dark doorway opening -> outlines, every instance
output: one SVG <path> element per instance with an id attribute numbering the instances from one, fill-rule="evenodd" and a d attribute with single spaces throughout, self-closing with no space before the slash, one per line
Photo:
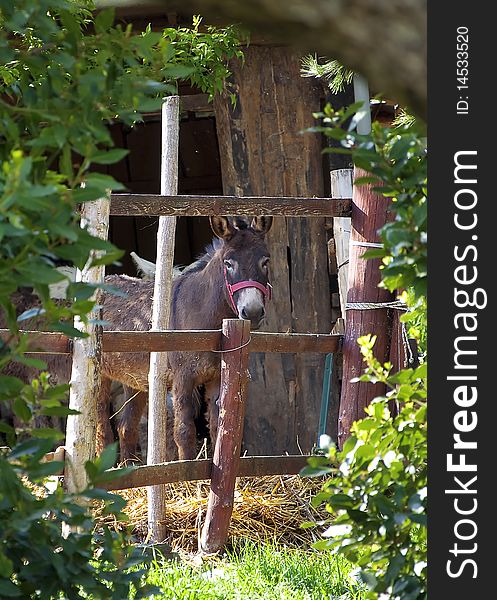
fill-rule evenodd
<path id="1" fill-rule="evenodd" d="M 222 177 L 214 113 L 186 112 L 181 118 L 180 125 L 178 193 L 196 195 L 222 195 Z M 161 131 L 160 114 L 145 116 L 144 122 L 130 128 L 120 124 L 112 124 L 111 131 L 117 146 L 128 149 L 130 154 L 123 160 L 105 170 L 124 185 L 129 193 L 160 194 L 160 165 Z M 115 265 L 107 269 L 107 273 L 123 273 L 136 276 L 136 269 L 129 252 L 134 252 L 146 260 L 155 261 L 158 217 L 111 217 L 110 223 L 109 238 L 115 245 L 126 251 L 119 266 Z M 180 217 L 177 221 L 175 247 L 175 265 L 188 265 L 198 257 L 213 237 L 207 217 Z"/>

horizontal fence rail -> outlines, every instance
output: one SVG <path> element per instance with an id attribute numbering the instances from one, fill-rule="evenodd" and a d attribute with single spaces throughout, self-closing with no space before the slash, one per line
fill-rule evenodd
<path id="1" fill-rule="evenodd" d="M 170 330 L 166 331 L 103 331 L 103 352 L 121 352 L 130 353 L 135 352 L 202 351 L 219 351 L 221 347 L 221 330 Z M 249 352 L 297 353 L 302 352 L 325 353 L 334 353 L 340 350 L 343 335 L 329 334 L 274 333 L 252 332 L 249 345 Z M 61 333 L 24 331 L 30 338 L 30 353 L 45 352 L 55 354 L 71 354 L 72 345 L 71 339 Z M 0 330 L 0 339 L 6 341 L 12 336 L 8 330 Z"/>
<path id="2" fill-rule="evenodd" d="M 203 459 L 201 460 L 193 460 L 175 461 L 161 464 L 138 466 L 131 473 L 98 485 L 108 490 L 118 490 L 185 481 L 204 480 L 210 479 L 213 459 Z M 257 477 L 277 475 L 289 475 L 298 474 L 307 464 L 309 456 L 303 455 L 293 456 L 269 456 L 241 457 L 237 474 L 238 477 Z"/>
<path id="3" fill-rule="evenodd" d="M 351 198 L 285 197 L 256 197 L 186 195 L 167 196 L 143 194 L 111 194 L 111 216 L 201 216 L 227 215 L 250 216 L 257 215 L 323 217 L 351 217 Z"/>

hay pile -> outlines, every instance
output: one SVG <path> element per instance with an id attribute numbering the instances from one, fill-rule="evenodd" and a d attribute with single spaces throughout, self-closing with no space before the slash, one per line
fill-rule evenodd
<path id="1" fill-rule="evenodd" d="M 237 538 L 250 539 L 258 542 L 270 540 L 291 547 L 300 547 L 311 544 L 318 539 L 313 528 L 303 529 L 299 526 L 304 522 L 319 520 L 329 515 L 322 509 L 313 509 L 310 504 L 311 498 L 320 491 L 322 484 L 320 479 L 303 478 L 295 476 L 272 476 L 257 478 L 239 478 L 235 489 L 234 508 L 229 533 L 229 541 L 234 542 Z M 205 519 L 209 490 L 209 481 L 200 482 L 183 482 L 165 485 L 168 504 L 168 508 L 164 520 L 169 532 L 168 542 L 173 550 L 196 551 L 198 546 L 198 532 Z M 124 511 L 128 516 L 135 535 L 141 541 L 146 541 L 147 527 L 147 495 L 146 488 L 135 488 L 118 492 L 129 502 Z M 96 514 L 100 521 L 116 528 L 122 526 L 106 516 Z"/>

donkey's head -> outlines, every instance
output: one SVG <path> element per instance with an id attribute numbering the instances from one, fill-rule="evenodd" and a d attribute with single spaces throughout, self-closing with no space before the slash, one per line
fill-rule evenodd
<path id="1" fill-rule="evenodd" d="M 225 217 L 211 217 L 210 222 L 215 235 L 225 242 L 219 252 L 222 261 L 225 298 L 238 318 L 250 320 L 252 329 L 259 329 L 265 315 L 265 305 L 271 294 L 271 287 L 268 280 L 268 269 L 270 257 L 264 237 L 271 227 L 272 223 L 272 217 L 255 217 L 249 226 L 242 220 L 236 220 L 236 226 Z"/>

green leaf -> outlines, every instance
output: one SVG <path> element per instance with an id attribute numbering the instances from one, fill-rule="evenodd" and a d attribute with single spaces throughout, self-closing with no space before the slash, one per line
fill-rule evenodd
<path id="1" fill-rule="evenodd" d="M 72 198 L 74 203 L 82 203 L 91 201 L 99 199 L 102 197 L 102 192 L 101 188 L 87 187 L 79 188 L 72 190 Z"/>
<path id="2" fill-rule="evenodd" d="M 369 571 L 360 570 L 360 576 L 361 580 L 365 583 L 369 590 L 373 591 L 376 589 L 377 583 L 377 579 L 375 575 Z"/>
<path id="3" fill-rule="evenodd" d="M 103 151 L 95 154 L 90 157 L 91 162 L 99 164 L 112 164 L 120 161 L 129 154 L 129 150 L 125 149 L 111 149 L 113 150 Z"/>
<path id="4" fill-rule="evenodd" d="M 112 176 L 99 173 L 89 173 L 86 178 L 87 187 L 92 187 L 101 190 L 102 196 L 106 195 L 108 190 L 116 191 L 125 189 L 124 185 L 113 178 Z"/>
<path id="5" fill-rule="evenodd" d="M 17 358 L 18 362 L 27 366 L 37 369 L 42 370 L 47 368 L 46 362 L 41 359 L 36 359 L 31 357 L 27 355 L 22 355 Z"/>
<path id="6" fill-rule="evenodd" d="M 19 393 L 22 389 L 24 384 L 21 380 L 16 377 L 4 375 L 0 375 L 0 389 L 1 393 L 7 396 L 13 396 Z"/>
<path id="7" fill-rule="evenodd" d="M 68 180 L 71 180 L 73 176 L 73 167 L 72 163 L 71 148 L 67 142 L 63 147 L 59 163 L 59 167 L 62 174 L 63 173 Z"/>
<path id="8" fill-rule="evenodd" d="M 60 461 L 48 461 L 50 462 L 38 463 L 29 467 L 29 474 L 31 478 L 37 480 L 41 479 L 55 475 L 59 475 L 64 469 L 64 462 Z"/>
<path id="9" fill-rule="evenodd" d="M 116 442 L 107 446 L 103 451 L 97 460 L 95 461 L 98 467 L 101 472 L 113 467 L 117 459 L 117 453 L 118 451 Z"/>
<path id="10" fill-rule="evenodd" d="M 13 572 L 13 564 L 11 560 L 7 557 L 5 555 L 1 547 L 0 548 L 0 583 L 3 578 L 9 579 Z"/>
<path id="11" fill-rule="evenodd" d="M 196 71 L 196 67 L 184 65 L 175 64 L 170 65 L 166 65 L 163 69 L 163 73 L 166 77 L 174 79 L 184 79 Z"/>
<path id="12" fill-rule="evenodd" d="M 32 429 L 31 434 L 33 437 L 51 439 L 52 441 L 56 441 L 63 440 L 66 436 L 61 432 L 52 428 L 37 428 Z"/>
<path id="13" fill-rule="evenodd" d="M 100 11 L 96 16 L 94 22 L 96 33 L 102 34 L 108 31 L 111 27 L 114 21 L 115 16 L 115 12 L 114 8 L 108 8 Z"/>
<path id="14" fill-rule="evenodd" d="M 328 466 L 323 466 L 317 467 L 305 466 L 299 473 L 301 477 L 318 477 L 326 475 L 332 473 L 334 469 Z"/>
<path id="15" fill-rule="evenodd" d="M 70 337 L 79 338 L 84 338 L 88 336 L 88 334 L 77 329 L 69 323 L 61 322 L 51 326 L 51 330 L 55 332 L 60 332 Z"/>
<path id="16" fill-rule="evenodd" d="M 17 445 L 12 449 L 8 456 L 9 460 L 26 456 L 32 456 L 39 459 L 47 452 L 48 452 L 51 446 L 51 440 L 30 439 Z"/>
<path id="17" fill-rule="evenodd" d="M 45 407 L 40 410 L 40 414 L 47 416 L 58 416 L 62 417 L 72 415 L 80 414 L 79 411 L 63 406 L 51 406 L 49 407 Z"/>
<path id="18" fill-rule="evenodd" d="M 48 266 L 41 260 L 32 259 L 34 260 L 18 266 L 17 271 L 21 274 L 25 281 L 34 284 L 40 283 L 41 284 L 48 284 L 57 283 L 65 278 L 54 268 Z"/>
<path id="19" fill-rule="evenodd" d="M 333 541 L 332 540 L 324 539 L 326 540 L 322 540 L 312 543 L 312 547 L 317 550 L 327 550 L 333 545 Z"/>
<path id="20" fill-rule="evenodd" d="M 9 580 L 1 578 L 0 581 L 0 595 L 6 598 L 14 598 L 23 596 L 23 592 Z"/>
<path id="21" fill-rule="evenodd" d="M 162 98 L 146 98 L 141 101 L 139 106 L 139 110 L 144 113 L 150 112 L 154 112 L 158 111 L 161 107 L 163 101 Z M 173 91 L 176 92 L 176 90 Z"/>
<path id="22" fill-rule="evenodd" d="M 30 409 L 23 398 L 17 397 L 13 402 L 12 407 L 15 415 L 25 422 L 29 422 L 31 418 L 32 414 Z"/>
<path id="23" fill-rule="evenodd" d="M 328 503 L 335 509 L 351 509 L 354 505 L 354 500 L 349 495 L 338 493 L 333 495 L 329 498 Z"/>

